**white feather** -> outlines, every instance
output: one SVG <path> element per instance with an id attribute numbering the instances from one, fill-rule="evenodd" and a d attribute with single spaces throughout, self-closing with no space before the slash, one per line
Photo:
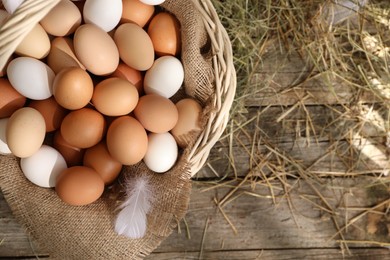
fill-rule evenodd
<path id="1" fill-rule="evenodd" d="M 152 193 L 150 188 L 149 181 L 147 177 L 140 177 L 138 178 L 129 180 L 126 186 L 126 200 L 118 207 L 122 210 L 118 214 L 115 223 L 115 232 L 121 235 L 131 238 L 142 238 L 145 234 L 147 226 L 147 214 L 151 207 L 151 203 Z"/>

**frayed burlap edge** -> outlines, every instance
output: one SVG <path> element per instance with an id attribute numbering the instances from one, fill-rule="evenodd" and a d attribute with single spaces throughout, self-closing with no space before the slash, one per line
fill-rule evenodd
<path id="1" fill-rule="evenodd" d="M 19 166 L 19 159 L 12 156 L 0 156 L 0 185 L 5 198 L 9 204 L 15 217 L 37 241 L 41 249 L 49 252 L 52 259 L 140 259 L 151 253 L 173 230 L 179 220 L 183 218 L 187 210 L 191 190 L 190 173 L 185 161 L 184 154 L 183 157 L 171 171 L 165 174 L 159 174 L 153 173 L 142 163 L 129 167 L 124 168 L 122 176 L 126 178 L 135 178 L 140 175 L 148 175 L 155 191 L 155 196 L 153 204 L 153 209 L 148 216 L 148 228 L 146 236 L 142 239 L 133 240 L 117 235 L 113 232 L 113 223 L 116 212 L 116 207 L 119 202 L 118 197 L 118 186 L 106 191 L 103 197 L 96 202 L 86 206 L 78 207 L 70 206 L 60 201 L 53 189 L 45 189 L 34 186 L 23 175 Z"/>

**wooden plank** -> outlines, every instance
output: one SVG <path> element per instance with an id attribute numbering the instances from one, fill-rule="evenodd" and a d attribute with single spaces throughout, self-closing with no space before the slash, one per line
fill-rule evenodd
<path id="1" fill-rule="evenodd" d="M 200 178 L 222 176 L 244 176 L 259 165 L 255 165 L 263 161 L 263 167 L 254 170 L 259 172 L 263 169 L 267 175 L 270 171 L 265 169 L 270 165 L 291 170 L 290 166 L 296 170 L 296 165 L 286 162 L 286 158 L 293 159 L 304 170 L 309 170 L 317 173 L 326 172 L 338 174 L 356 172 L 382 172 L 389 167 L 389 155 L 386 143 L 388 138 L 385 123 L 389 115 L 388 109 L 378 106 L 362 106 L 360 112 L 356 111 L 352 114 L 347 113 L 342 106 L 304 106 L 293 109 L 281 107 L 271 107 L 260 110 L 256 108 L 248 108 L 244 119 L 238 118 L 233 118 L 224 136 L 211 151 L 208 165 L 196 176 Z"/>
<path id="2" fill-rule="evenodd" d="M 330 71 L 320 72 L 316 69 L 309 57 L 302 57 L 298 52 L 293 50 L 287 51 L 280 50 L 277 46 L 271 45 L 262 57 L 262 62 L 257 71 L 253 75 L 245 88 L 248 90 L 252 89 L 254 93 L 248 93 L 245 97 L 245 106 L 292 105 L 302 101 L 305 104 L 310 105 L 329 104 L 350 104 L 353 100 L 368 103 L 377 102 L 381 99 L 370 91 L 365 91 L 351 82 Z"/>
<path id="3" fill-rule="evenodd" d="M 306 259 L 310 260 L 315 259 L 337 259 L 354 260 L 358 259 L 371 260 L 386 260 L 390 259 L 389 253 L 390 255 L 389 249 L 379 248 L 374 248 L 370 249 L 352 249 L 350 255 L 343 255 L 341 251 L 337 249 L 310 249 L 292 250 L 288 249 L 284 250 L 256 250 L 234 251 L 216 251 L 194 252 L 179 252 L 159 253 L 155 253 L 144 259 L 147 260 L 162 260 L 203 259 L 214 259 L 237 260 L 251 260 L 270 259 L 287 260 Z"/>
<path id="4" fill-rule="evenodd" d="M 0 191 L 0 257 L 10 256 L 14 257 L 35 256 L 41 257 L 46 255 L 44 251 L 40 250 L 35 241 L 28 236 L 26 230 L 17 222 L 4 198 L 3 194 Z"/>
<path id="5" fill-rule="evenodd" d="M 270 189 L 259 181 L 253 190 L 247 182 L 237 190 L 223 208 L 223 212 L 215 205 L 214 200 L 221 201 L 232 189 L 227 186 L 205 190 L 211 186 L 204 183 L 195 182 L 191 196 L 190 206 L 186 218 L 187 227 L 184 222 L 179 223 L 181 232 L 176 231 L 156 249 L 154 253 L 199 252 L 202 247 L 205 252 L 215 252 L 246 251 L 323 248 L 338 248 L 341 244 L 335 241 L 341 237 L 336 235 L 335 240 L 331 238 L 336 234 L 335 221 L 342 227 L 345 223 L 345 219 L 350 219 L 360 214 L 362 210 L 346 211 L 345 207 L 363 208 L 374 206 L 377 201 L 372 198 L 385 199 L 389 197 L 386 187 L 372 185 L 373 179 L 365 179 L 359 178 L 359 180 L 347 179 L 338 181 L 324 180 L 323 184 L 309 183 L 302 181 L 289 181 L 290 188 L 294 188 L 289 195 L 290 201 L 286 199 L 284 188 L 280 184 L 276 183 L 272 186 L 275 200 L 270 197 Z M 45 252 L 40 250 L 29 239 L 24 231 L 14 220 L 3 198 L 0 198 L 1 209 L 0 236 L 3 240 L 0 246 L 0 257 L 33 256 L 46 256 Z M 355 224 L 348 227 L 347 233 L 343 232 L 344 239 L 357 240 L 372 240 L 388 239 L 383 233 L 367 235 L 366 228 L 366 218 L 364 217 Z M 311 185 L 322 194 L 330 208 L 320 199 Z M 370 245 L 350 244 L 351 248 L 370 247 Z M 334 210 L 337 218 L 333 219 L 327 210 Z M 369 194 L 367 188 L 371 184 Z"/>
<path id="6" fill-rule="evenodd" d="M 389 253 L 390 255 L 389 249 L 381 248 L 370 248 L 366 249 L 351 249 L 350 254 L 345 255 L 338 249 L 302 249 L 298 250 L 296 249 L 292 250 L 288 249 L 284 250 L 252 250 L 238 251 L 192 252 L 168 252 L 154 253 L 144 259 L 147 260 L 175 260 L 192 259 L 196 260 L 203 259 L 214 259 L 237 260 L 249 260 L 272 259 L 285 260 L 308 259 L 308 260 L 315 259 L 335 259 L 354 260 L 358 259 L 371 260 L 386 260 L 390 259 Z M 23 257 L 17 259 L 24 260 L 38 259 L 34 256 L 30 257 Z M 49 256 L 39 256 L 39 259 L 44 259 L 49 258 Z M 5 259 L 7 258 L 0 257 L 0 259 Z"/>
<path id="7" fill-rule="evenodd" d="M 191 238 L 187 239 L 186 227 L 182 222 L 181 227 L 181 233 L 173 233 L 155 252 L 186 251 L 199 251 L 203 244 L 203 249 L 207 251 L 256 249 L 311 248 L 338 247 L 340 243 L 334 242 L 341 237 L 336 235 L 335 239 L 331 239 L 337 232 L 333 221 L 337 221 L 341 228 L 346 220 L 355 216 L 361 211 L 346 211 L 344 206 L 361 208 L 375 205 L 374 201 L 367 197 L 366 188 L 372 180 L 364 181 L 361 177 L 360 180 L 326 181 L 322 184 L 311 184 L 301 181 L 290 181 L 288 189 L 292 189 L 289 202 L 285 196 L 284 188 L 277 184 L 272 187 L 276 198 L 274 202 L 270 197 L 270 189 L 259 181 L 255 189 L 250 188 L 255 184 L 250 182 L 246 183 L 231 196 L 228 203 L 221 210 L 213 204 L 214 200 L 220 201 L 232 190 L 228 188 L 220 188 L 202 192 L 205 184 L 196 184 L 194 188 L 188 213 L 186 217 Z M 360 226 L 350 226 L 347 234 L 343 234 L 345 239 L 364 240 L 371 240 L 364 231 L 365 223 L 363 217 Z M 382 199 L 389 199 L 389 194 L 380 196 L 381 192 L 377 191 L 375 198 Z M 326 199 L 327 207 L 319 198 L 313 187 Z M 325 210 L 333 211 L 339 217 L 332 219 L 332 215 Z M 245 192 L 253 192 L 256 196 L 249 195 Z M 377 186 L 378 190 L 381 190 L 381 186 Z"/>

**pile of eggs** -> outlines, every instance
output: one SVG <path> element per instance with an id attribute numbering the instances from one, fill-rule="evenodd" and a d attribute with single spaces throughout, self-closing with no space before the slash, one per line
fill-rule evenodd
<path id="1" fill-rule="evenodd" d="M 156 5 L 163 1 L 141 0 L 95 0 L 77 1 L 63 0 L 46 15 L 23 40 L 1 73 L 0 84 L 0 154 L 12 154 L 20 159 L 20 166 L 26 178 L 36 185 L 47 188 L 54 188 L 59 197 L 65 202 L 72 205 L 84 205 L 94 202 L 102 195 L 105 188 L 114 182 L 124 165 L 133 165 L 143 161 L 150 170 L 159 173 L 167 172 L 177 161 L 179 148 L 185 148 L 188 144 L 179 137 L 200 130 L 199 122 L 202 108 L 193 98 L 182 98 L 175 104 L 171 99 L 183 85 L 184 71 L 180 58 L 181 44 L 180 25 L 174 16 Z M 10 14 L 4 10 L 0 10 L 0 23 L 4 22 Z"/>

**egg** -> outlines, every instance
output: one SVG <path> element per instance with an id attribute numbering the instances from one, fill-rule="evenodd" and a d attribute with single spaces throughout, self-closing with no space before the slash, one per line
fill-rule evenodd
<path id="1" fill-rule="evenodd" d="M 136 88 L 140 96 L 143 92 L 143 76 L 140 71 L 134 69 L 130 67 L 123 63 L 120 63 L 117 68 L 111 76 L 121 78 L 126 80 L 133 84 Z"/>
<path id="2" fill-rule="evenodd" d="M 64 158 L 66 162 L 69 167 L 72 166 L 81 165 L 83 160 L 84 152 L 85 154 L 85 149 L 78 148 L 69 144 L 69 143 L 64 140 L 60 132 L 60 130 L 57 130 L 53 138 L 53 146 Z"/>
<path id="3" fill-rule="evenodd" d="M 137 106 L 134 111 L 135 116 L 143 126 L 146 130 L 156 133 L 162 133 L 167 132 L 173 128 L 176 124 L 178 119 L 178 111 L 174 103 L 170 100 L 164 97 L 154 94 L 146 95 L 140 98 Z"/>
<path id="4" fill-rule="evenodd" d="M 36 100 L 41 100 L 49 98 L 52 94 L 52 85 L 55 75 L 53 71 L 46 64 L 39 60 L 29 57 L 19 57 L 12 60 L 9 64 L 7 68 L 7 75 L 9 80 L 11 84 L 19 93 L 28 98 Z"/>
<path id="5" fill-rule="evenodd" d="M 57 74 L 58 73 L 65 68 L 72 67 L 78 67 L 85 70 L 85 66 L 79 61 L 75 54 L 73 42 L 70 38 L 64 37 L 57 37 L 51 41 L 51 49 L 47 57 L 47 63 L 52 70 Z"/>
<path id="6" fill-rule="evenodd" d="M 0 104 L 0 118 L 3 118 L 11 116 L 13 112 L 24 106 L 25 102 L 26 102 L 26 98 L 23 96 L 13 88 L 8 80 L 3 78 L 0 78 L 0 91 L 1 95 Z"/>
<path id="7" fill-rule="evenodd" d="M 7 144 L 6 137 L 6 129 L 9 119 L 10 118 L 3 118 L 1 119 L 0 120 L 0 154 L 5 155 L 10 154 L 12 153 Z"/>
<path id="8" fill-rule="evenodd" d="M 176 161 L 178 156 L 178 148 L 174 138 L 170 133 L 162 133 L 158 134 L 154 133 L 148 133 L 148 147 L 147 151 L 143 160 L 148 168 L 153 171 L 159 173 L 163 173 L 167 171 L 172 168 Z"/>
<path id="9" fill-rule="evenodd" d="M 94 24 L 102 29 L 107 32 L 113 30 L 118 24 L 121 18 L 122 12 L 122 0 L 86 0 L 83 11 L 83 16 L 86 23 L 90 23 Z"/>
<path id="10" fill-rule="evenodd" d="M 116 160 L 111 156 L 109 152 L 105 141 L 103 141 L 98 144 L 90 148 L 86 149 L 83 161 L 83 165 L 93 169 L 101 176 L 106 186 L 110 184 L 118 177 L 120 173 L 122 168 L 122 164 Z"/>
<path id="11" fill-rule="evenodd" d="M 18 7 L 22 4 L 24 0 L 2 0 L 3 5 L 4 7 L 7 11 L 7 12 L 11 14 L 15 12 Z"/>
<path id="12" fill-rule="evenodd" d="M 72 67 L 70 68 L 66 68 L 59 72 L 55 77 L 53 84 L 53 94 L 57 102 L 63 107 L 67 109 L 73 110 L 80 109 L 87 105 L 91 99 L 94 91 L 94 87 L 93 82 L 90 76 L 87 72 L 80 68 L 76 67 Z"/>
<path id="13" fill-rule="evenodd" d="M 69 0 L 61 0 L 40 22 L 40 23 L 46 32 L 54 36 L 65 36 L 73 33 L 76 29 L 81 23 L 81 14 L 79 10 L 75 4 Z"/>
<path id="14" fill-rule="evenodd" d="M 108 129 L 106 139 L 108 150 L 112 157 L 124 165 L 134 165 L 142 160 L 146 152 L 148 144 L 148 140 L 146 131 L 138 121 L 132 117 L 128 116 L 123 116 L 115 119 L 110 125 Z"/>
<path id="15" fill-rule="evenodd" d="M 152 17 L 153 15 L 155 10 L 154 6 L 144 4 L 138 0 L 122 0 L 123 10 L 120 23 L 127 23 L 131 22 L 135 23 L 141 27 L 144 27 L 149 21 Z"/>
<path id="16" fill-rule="evenodd" d="M 45 121 L 43 117 L 40 112 L 35 109 L 28 107 L 23 107 L 16 111 L 12 115 L 9 119 L 6 130 L 6 141 L 11 152 L 16 156 L 22 158 L 28 157 L 32 155 L 37 152 L 43 143 L 45 136 L 46 130 Z"/>
<path id="17" fill-rule="evenodd" d="M 28 106 L 33 108 L 40 112 L 43 117 L 45 121 L 46 128 L 46 132 L 51 132 L 57 130 L 60 126 L 63 119 L 66 115 L 68 111 L 61 106 L 60 106 L 53 97 L 43 100 L 34 100 L 30 102 Z"/>
<path id="18" fill-rule="evenodd" d="M 184 148 L 188 146 L 189 142 L 193 141 L 194 137 L 198 135 L 201 130 L 201 125 L 200 125 L 202 109 L 201 105 L 195 100 L 191 98 L 186 98 L 177 102 L 176 105 L 178 112 L 178 119 L 177 123 L 174 128 L 170 131 L 173 136 L 180 147 Z"/>
<path id="19" fill-rule="evenodd" d="M 63 119 L 60 130 L 61 130 L 61 134 L 65 141 L 71 145 L 80 148 L 87 148 L 91 147 L 95 145 L 101 141 L 104 135 L 105 131 L 105 121 L 103 116 L 98 112 L 90 108 L 83 108 L 81 109 L 72 111 Z"/>
<path id="20" fill-rule="evenodd" d="M 40 24 L 36 24 L 30 32 L 24 37 L 22 41 L 18 46 L 15 51 L 15 53 L 21 56 L 26 56 L 38 59 L 41 59 L 47 56 L 50 50 L 50 40 L 46 32 Z"/>
<path id="21" fill-rule="evenodd" d="M 114 35 L 114 39 L 119 51 L 120 57 L 127 65 L 137 70 L 142 71 L 148 70 L 152 65 L 154 61 L 154 51 L 152 42 L 148 34 L 139 25 L 132 23 L 124 23 L 117 28 Z"/>
<path id="22" fill-rule="evenodd" d="M 71 205 L 78 206 L 86 205 L 94 202 L 100 198 L 104 191 L 104 184 L 103 180 L 98 173 L 94 170 L 90 168 L 82 166 L 73 166 L 61 172 L 57 179 L 56 183 L 55 190 L 60 199 L 66 203 Z"/>
<path id="23" fill-rule="evenodd" d="M 181 49 L 181 37 L 180 26 L 179 22 L 176 17 L 169 13 L 165 12 L 161 12 L 154 16 L 150 23 L 148 27 L 148 34 L 152 40 L 155 53 L 159 56 L 169 55 L 176 56 L 180 53 Z"/>
<path id="24" fill-rule="evenodd" d="M 57 150 L 50 146 L 46 145 L 42 145 L 36 153 L 29 157 L 20 159 L 20 163 L 21 169 L 26 178 L 33 183 L 38 186 L 46 188 L 54 187 L 56 183 L 56 179 L 61 172 L 67 168 L 67 164 L 62 156 Z"/>
<path id="25" fill-rule="evenodd" d="M 76 56 L 80 61 L 86 68 L 87 70 L 96 75 L 100 75 L 101 76 L 110 74 L 114 72 L 117 67 L 119 63 L 119 54 L 118 49 L 114 41 L 105 31 L 98 27 L 92 24 L 82 24 L 76 31 L 74 35 L 74 47 Z M 131 46 L 125 47 L 130 48 Z"/>
<path id="26" fill-rule="evenodd" d="M 136 106 L 138 102 L 139 97 L 138 92 L 135 86 L 129 82 L 123 79 L 114 77 L 106 79 L 97 84 L 93 93 L 92 102 L 97 110 L 103 114 L 109 116 L 119 116 L 129 114 Z"/>
<path id="27" fill-rule="evenodd" d="M 180 88 L 184 80 L 184 69 L 182 64 L 180 60 L 172 56 L 164 56 L 159 58 L 155 61 L 153 65 L 146 73 L 144 79 L 144 90 L 146 94 L 150 94 L 154 93 L 168 98 L 172 97 Z"/>
<path id="28" fill-rule="evenodd" d="M 159 5 L 165 2 L 165 0 L 140 0 L 141 2 L 146 4 L 149 5 Z"/>

